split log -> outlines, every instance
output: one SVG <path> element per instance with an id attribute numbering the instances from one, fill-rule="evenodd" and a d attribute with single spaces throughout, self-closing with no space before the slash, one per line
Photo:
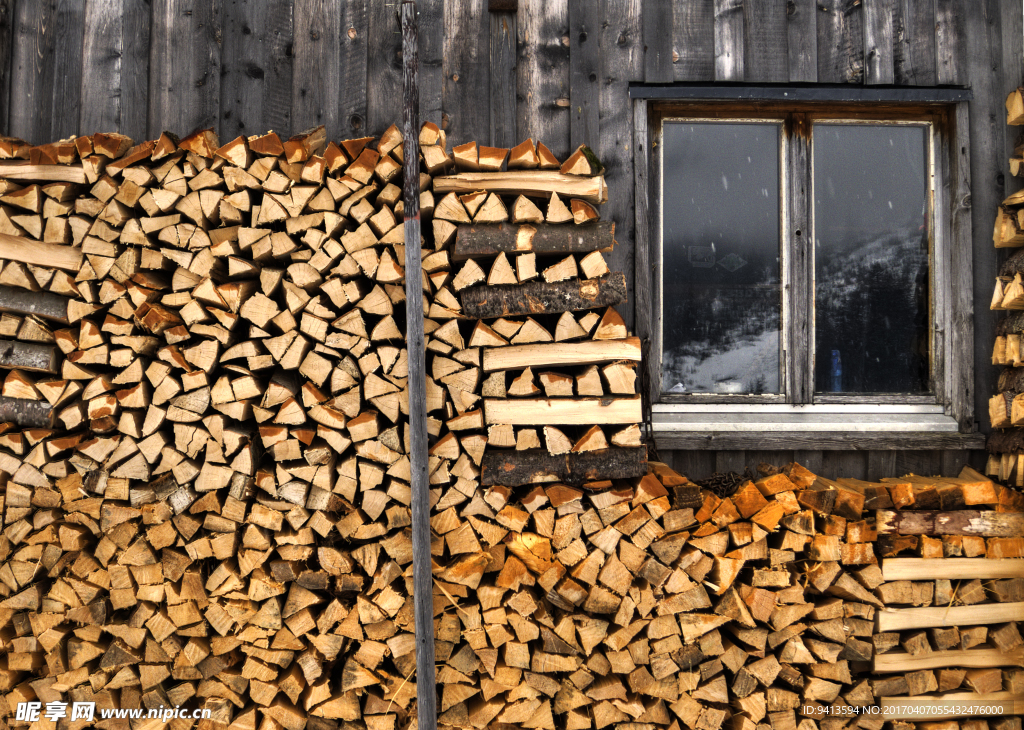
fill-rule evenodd
<path id="1" fill-rule="evenodd" d="M 566 197 L 579 198 L 595 204 L 602 204 L 608 200 L 607 187 L 603 176 L 584 177 L 544 171 L 509 171 L 505 172 L 465 172 L 450 176 L 435 177 L 433 182 L 435 195 L 448 193 L 465 194 L 479 191 L 547 198 L 552 192 Z"/>
<path id="2" fill-rule="evenodd" d="M 559 482 L 575 487 L 591 481 L 640 477 L 647 473 L 646 447 L 634 448 L 617 448 L 553 455 L 544 450 L 509 451 L 489 450 L 485 452 L 481 466 L 481 484 L 486 485 L 498 485 L 512 487 L 538 483 Z"/>
<path id="3" fill-rule="evenodd" d="M 640 396 L 621 398 L 532 399 L 484 399 L 484 422 L 488 424 L 533 425 L 579 425 L 602 424 L 628 424 L 641 422 L 642 416 Z"/>
<path id="4" fill-rule="evenodd" d="M 920 558 L 888 558 L 881 562 L 882 579 L 886 581 L 911 580 L 925 580 L 1000 579 L 1024 577 L 1024 561 L 1015 559 L 996 560 L 983 558 L 946 558 L 940 561 Z"/>
<path id="5" fill-rule="evenodd" d="M 489 287 L 485 286 L 472 287 L 461 292 L 461 300 L 464 316 L 480 319 L 532 314 L 557 314 L 568 311 L 577 311 L 616 305 L 626 299 L 625 279 L 622 273 L 616 272 L 601 278 L 584 280 L 574 279 L 552 283 L 533 281 L 518 285 Z"/>
<path id="6" fill-rule="evenodd" d="M 901 652 L 891 652 L 875 655 L 873 666 L 875 672 L 885 673 L 906 672 L 947 667 L 980 668 L 1006 666 L 1024 666 L 1024 647 L 1007 652 L 997 649 L 975 649 L 925 653 L 915 656 Z"/>
<path id="7" fill-rule="evenodd" d="M 453 249 L 453 260 L 458 261 L 469 259 L 494 256 L 501 253 L 508 254 L 530 252 L 541 254 L 561 254 L 586 253 L 597 251 L 610 252 L 615 245 L 614 232 L 615 226 L 613 221 L 602 221 L 592 225 L 571 227 L 546 224 L 515 225 L 505 223 L 494 225 L 471 225 L 465 224 L 458 226 Z"/>
<path id="8" fill-rule="evenodd" d="M 83 258 L 81 249 L 74 248 L 70 246 L 44 242 L 27 238 L 0 233 L 0 259 L 15 261 L 42 267 L 59 269 L 76 272 L 81 269 Z"/>
<path id="9" fill-rule="evenodd" d="M 934 627 L 947 627 L 999 623 L 1024 619 L 1024 602 L 960 606 L 944 606 L 898 609 L 883 609 L 877 613 L 877 623 L 879 631 L 896 631 Z"/>
<path id="10" fill-rule="evenodd" d="M 879 535 L 895 534 L 904 535 L 974 535 L 984 537 L 1015 537 L 1024 534 L 1024 513 L 1000 513 L 989 511 L 965 510 L 950 512 L 923 510 L 896 512 L 878 509 L 876 521 Z"/>

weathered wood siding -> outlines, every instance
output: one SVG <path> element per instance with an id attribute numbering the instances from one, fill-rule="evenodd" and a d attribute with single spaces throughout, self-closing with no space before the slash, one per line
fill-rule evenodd
<path id="1" fill-rule="evenodd" d="M 814 83 L 880 85 L 956 85 L 972 87 L 976 99 L 970 105 L 972 192 L 968 201 L 973 222 L 975 287 L 975 401 L 982 427 L 996 372 L 988 363 L 995 318 L 986 308 L 997 258 L 989 239 L 997 203 L 1018 185 L 1006 175 L 1006 161 L 1017 135 L 1003 124 L 1002 98 L 1022 81 L 1022 17 L 1020 0 L 519 0 L 517 13 L 490 13 L 487 0 L 420 0 L 421 118 L 446 125 L 451 144 L 472 140 L 506 146 L 532 135 L 562 157 L 581 142 L 594 147 L 606 165 L 610 197 L 601 214 L 616 221 L 619 244 L 608 263 L 626 273 L 635 290 L 649 285 L 644 277 L 634 277 L 632 113 L 627 91 L 630 82 Z M 386 0 L 0 0 L 0 132 L 40 143 L 75 134 L 117 130 L 139 139 L 213 125 L 223 139 L 270 130 L 293 133 L 323 123 L 333 138 L 374 135 L 400 119 L 401 60 L 397 2 Z M 676 452 L 661 456 L 694 476 L 794 457 L 829 475 L 872 477 L 906 471 L 949 473 L 965 461 L 964 452 Z M 631 321 L 632 304 L 623 313 Z"/>

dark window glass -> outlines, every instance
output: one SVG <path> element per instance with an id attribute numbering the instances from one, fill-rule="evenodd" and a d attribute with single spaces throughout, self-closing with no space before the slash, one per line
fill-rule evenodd
<path id="1" fill-rule="evenodd" d="M 780 265 L 779 124 L 771 123 L 665 122 L 663 129 L 663 334 L 662 391 L 672 393 L 779 393 L 781 304 Z"/>
<path id="2" fill-rule="evenodd" d="M 927 173 L 927 127 L 915 125 L 858 124 L 815 124 L 813 131 L 815 262 L 815 391 L 819 393 L 925 393 L 929 391 L 929 220 Z"/>

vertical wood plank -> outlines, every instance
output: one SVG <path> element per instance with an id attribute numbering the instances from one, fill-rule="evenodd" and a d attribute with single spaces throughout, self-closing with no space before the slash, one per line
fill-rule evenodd
<path id="1" fill-rule="evenodd" d="M 864 79 L 863 8 L 861 0 L 819 0 L 819 12 L 817 18 L 818 48 L 818 83 L 843 83 L 862 84 Z"/>
<path id="2" fill-rule="evenodd" d="M 895 0 L 893 11 L 894 56 L 894 83 L 898 85 L 929 86 L 936 84 L 936 11 L 935 0 Z"/>
<path id="3" fill-rule="evenodd" d="M 221 138 L 225 142 L 240 135 L 261 134 L 273 129 L 283 136 L 300 130 L 292 129 L 291 115 L 293 71 L 291 48 L 293 39 L 292 0 L 235 0 L 225 4 L 223 12 L 223 44 L 224 54 L 221 111 Z"/>
<path id="4" fill-rule="evenodd" d="M 0 134 L 5 135 L 9 134 L 10 122 L 9 116 L 11 97 L 11 85 L 13 58 L 14 26 L 14 9 L 15 0 L 0 0 Z"/>
<path id="5" fill-rule="evenodd" d="M 570 64 L 568 0 L 520 0 L 517 18 L 518 52 L 517 75 L 517 127 L 519 136 L 543 142 L 557 158 L 564 160 L 570 153 L 570 113 L 569 74 Z"/>
<path id="6" fill-rule="evenodd" d="M 894 83 L 893 28 L 894 0 L 874 0 L 864 6 L 864 40 L 865 74 L 864 83 L 868 85 L 890 85 Z"/>
<path id="7" fill-rule="evenodd" d="M 744 13 L 743 0 L 715 0 L 714 35 L 715 57 L 715 81 L 742 81 L 744 77 Z"/>
<path id="8" fill-rule="evenodd" d="M 794 453 L 794 461 L 816 474 L 827 475 L 823 474 L 824 460 L 824 453 L 819 450 L 796 450 Z"/>
<path id="9" fill-rule="evenodd" d="M 867 452 L 843 450 L 824 452 L 823 467 L 824 476 L 831 479 L 842 478 L 865 479 L 868 471 L 868 459 Z"/>
<path id="10" fill-rule="evenodd" d="M 599 39 L 601 4 L 592 0 L 569 0 L 570 80 L 570 150 L 581 144 L 593 145 L 599 134 L 599 96 L 598 75 L 600 68 Z"/>
<path id="11" fill-rule="evenodd" d="M 674 80 L 678 82 L 689 82 L 712 81 L 715 77 L 715 52 L 714 31 L 715 5 L 714 0 L 673 0 L 673 42 Z"/>
<path id="12" fill-rule="evenodd" d="M 910 474 L 915 474 L 921 476 L 937 476 L 941 470 L 941 451 L 928 450 L 930 451 L 901 451 L 895 452 L 896 456 L 893 466 L 893 473 L 887 476 L 901 477 Z"/>
<path id="13" fill-rule="evenodd" d="M 338 47 L 338 81 L 340 85 L 333 103 L 337 113 L 337 125 L 334 129 L 339 138 L 351 138 L 365 136 L 367 131 L 368 99 L 367 95 L 368 81 L 367 75 L 368 53 L 367 0 L 348 0 L 342 6 L 340 20 L 340 43 Z"/>
<path id="14" fill-rule="evenodd" d="M 632 292 L 635 303 L 634 318 L 637 335 L 645 344 L 648 355 L 641 364 L 650 375 L 649 391 L 642 392 L 642 396 L 650 401 L 658 397 L 660 390 L 660 345 L 654 310 L 655 292 L 659 290 L 661 273 L 655 263 L 657 259 L 655 249 L 657 242 L 652 239 L 651 191 L 656 189 L 650 178 L 652 167 L 650 163 L 651 145 L 647 102 L 641 99 L 633 100 L 633 132 L 632 147 L 635 151 L 634 164 L 634 212 L 635 266 Z"/>
<path id="15" fill-rule="evenodd" d="M 707 479 L 715 471 L 714 464 L 714 452 L 706 451 L 694 451 L 679 450 L 671 452 L 663 452 L 662 457 L 674 470 L 692 480 L 698 481 Z"/>
<path id="16" fill-rule="evenodd" d="M 787 22 L 789 65 L 789 81 L 794 82 L 806 82 L 813 83 L 817 81 L 817 7 L 816 0 L 790 0 L 787 6 Z"/>
<path id="17" fill-rule="evenodd" d="M 490 116 L 487 95 L 489 80 L 489 21 L 486 0 L 447 0 L 444 9 L 445 16 L 443 106 L 443 118 L 447 119 L 447 138 L 450 146 L 472 141 L 487 145 L 490 134 Z"/>
<path id="18" fill-rule="evenodd" d="M 895 472 L 896 466 L 896 458 L 897 452 L 893 451 L 868 451 L 867 474 L 866 479 L 870 481 L 878 481 L 886 477 L 896 476 Z"/>
<path id="19" fill-rule="evenodd" d="M 626 301 L 616 308 L 632 330 L 634 319 L 634 303 L 639 287 L 650 289 L 653 282 L 634 278 L 634 164 L 643 164 L 633 146 L 633 125 L 628 88 L 629 83 L 640 79 L 645 72 L 644 66 L 650 59 L 650 51 L 645 57 L 643 49 L 646 37 L 646 25 L 641 29 L 639 15 L 648 9 L 636 0 L 603 0 L 600 41 L 599 135 L 595 149 L 606 169 L 605 176 L 608 187 L 608 200 L 601 208 L 601 218 L 615 220 L 618 246 L 605 256 L 610 269 L 624 272 L 627 282 L 634 283 Z M 665 59 L 667 73 L 671 81 L 671 64 Z M 667 43 L 671 41 L 670 31 Z"/>
<path id="20" fill-rule="evenodd" d="M 968 463 L 968 452 L 964 450 L 949 450 L 940 452 L 941 469 L 940 475 L 946 477 L 954 477 L 958 476 L 963 467 Z"/>
<path id="21" fill-rule="evenodd" d="M 489 12 L 489 46 L 490 134 L 491 144 L 497 147 L 509 148 L 515 146 L 520 140 L 517 131 L 517 101 L 516 54 L 517 20 L 515 12 Z"/>
<path id="22" fill-rule="evenodd" d="M 786 178 L 789 204 L 784 211 L 789 220 L 786 229 L 787 238 L 783 242 L 784 256 L 789 262 L 782 272 L 783 285 L 787 292 L 790 324 L 783 335 L 783 346 L 786 351 L 784 360 L 786 364 L 784 385 L 787 403 L 810 403 L 814 389 L 812 369 L 801 364 L 811 362 L 814 275 L 812 229 L 812 187 L 810 151 L 810 123 L 805 114 L 794 114 L 788 126 L 786 149 L 789 174 Z"/>
<path id="23" fill-rule="evenodd" d="M 367 29 L 365 13 L 360 23 L 343 28 L 341 21 L 341 7 L 330 0 L 295 0 L 293 11 L 294 37 L 292 45 L 292 127 L 298 132 L 323 123 L 330 138 L 352 136 L 343 132 L 350 127 L 339 118 L 343 99 L 359 95 L 360 86 L 362 107 L 359 122 L 359 132 L 366 126 L 366 59 L 362 67 L 362 82 L 348 74 L 357 74 L 358 70 L 342 64 L 341 50 L 342 38 L 360 40 L 361 47 L 366 49 Z M 352 7 L 352 3 L 346 3 L 346 8 Z"/>
<path id="24" fill-rule="evenodd" d="M 220 26 L 221 0 L 198 3 L 188 0 L 154 0 L 150 55 L 150 82 L 148 135 L 155 139 L 165 128 L 183 136 L 201 128 L 217 127 L 220 102 Z"/>
<path id="25" fill-rule="evenodd" d="M 398 20 L 399 2 L 369 2 L 367 12 L 368 28 L 367 87 L 366 135 L 378 136 L 399 119 L 401 111 L 402 89 L 402 37 Z"/>
<path id="26" fill-rule="evenodd" d="M 83 66 L 83 49 L 85 22 L 85 0 L 57 0 L 54 22 L 55 40 L 52 59 L 53 87 L 51 99 L 47 101 L 51 118 L 51 141 L 77 135 L 82 96 L 81 82 Z"/>
<path id="27" fill-rule="evenodd" d="M 999 64 L 1004 78 L 1003 85 L 1004 96 L 1015 86 L 1024 83 L 1024 11 L 1014 3 L 1001 3 L 1001 17 L 998 22 L 1001 32 L 1002 59 Z M 1004 128 L 1004 145 L 1008 153 L 1012 150 L 1019 134 L 1019 130 L 1006 124 Z M 1024 182 L 1019 177 L 1008 176 L 1005 192 L 1009 195 L 1024 187 Z"/>
<path id="28" fill-rule="evenodd" d="M 122 5 L 123 38 L 120 62 L 120 131 L 136 140 L 147 138 L 149 84 L 149 55 L 151 32 L 151 0 L 123 0 Z"/>
<path id="29" fill-rule="evenodd" d="M 941 85 L 965 85 L 969 78 L 974 84 L 982 80 L 968 76 L 967 37 L 967 25 L 969 18 L 973 19 L 985 14 L 984 0 L 936 0 L 935 13 L 935 29 L 937 64 L 937 82 Z"/>
<path id="30" fill-rule="evenodd" d="M 770 82 L 777 83 L 789 81 L 789 60 L 787 14 L 787 0 L 744 0 L 743 6 L 744 30 L 744 78 L 746 82 L 759 83 Z"/>
<path id="31" fill-rule="evenodd" d="M 1003 101 L 1009 89 L 1021 83 L 1019 78 L 1005 80 L 1000 66 L 1002 59 L 1001 11 L 997 0 L 980 0 L 975 3 L 962 3 L 958 0 L 940 0 L 937 9 L 941 33 L 939 37 L 939 82 L 946 78 L 970 79 L 975 101 L 956 106 L 957 146 L 954 150 L 958 190 L 964 193 L 954 198 L 954 225 L 961 233 L 964 248 L 967 234 L 972 236 L 972 246 L 962 253 L 974 268 L 973 302 L 987 302 L 999 258 L 988 233 L 992 228 L 997 207 L 1006 195 L 1006 170 L 1008 149 Z M 990 429 L 987 401 L 996 391 L 997 368 L 988 366 L 996 319 L 980 304 L 974 322 L 974 420 L 982 422 L 982 431 Z M 943 61 L 943 52 L 956 55 L 956 46 L 963 47 L 963 65 L 954 59 L 951 66 Z M 970 298 L 972 294 L 964 292 L 960 296 Z M 969 137 L 964 132 L 969 122 Z M 967 214 L 971 221 L 968 234 Z"/>
<path id="32" fill-rule="evenodd" d="M 82 57 L 81 98 L 78 128 L 81 135 L 102 132 L 120 131 L 123 106 L 121 85 L 123 81 L 122 59 L 125 40 L 123 19 L 123 0 L 90 0 L 86 7 L 84 41 Z"/>
<path id="33" fill-rule="evenodd" d="M 714 464 L 715 471 L 723 473 L 728 472 L 744 473 L 747 465 L 746 451 L 740 450 L 725 450 L 714 452 L 715 456 Z"/>
<path id="34" fill-rule="evenodd" d="M 53 142 L 49 103 L 52 98 L 53 81 L 51 60 L 54 41 L 54 17 L 57 4 L 51 0 L 43 2 L 18 2 L 15 7 L 15 17 L 11 83 L 10 134 L 34 143 Z"/>
<path id="35" fill-rule="evenodd" d="M 974 430 L 978 414 L 987 413 L 986 401 L 995 388 L 979 391 L 977 380 L 979 376 L 994 387 L 997 370 L 986 366 L 989 344 L 995 339 L 994 318 L 980 314 L 985 310 L 979 305 L 979 318 L 974 317 L 974 303 L 991 285 L 991 272 L 995 272 L 997 256 L 989 238 L 975 228 L 972 235 L 972 219 L 987 214 L 974 203 L 991 202 L 991 212 L 986 218 L 993 226 L 996 204 L 1003 199 L 1004 189 L 993 196 L 986 190 L 972 196 L 972 179 L 976 173 L 995 183 L 1003 183 L 1006 177 L 1000 172 L 1006 156 L 1005 138 L 997 126 L 983 123 L 980 142 L 984 145 L 985 135 L 991 135 L 990 142 L 999 157 L 978 161 L 979 171 L 973 169 L 972 133 L 970 128 L 975 123 L 968 108 L 975 105 L 964 102 L 956 105 L 953 138 L 949 143 L 947 164 L 950 190 L 950 290 L 948 300 L 954 314 L 952 325 L 945 335 L 947 339 L 946 376 L 949 392 L 950 414 L 964 431 Z M 974 368 L 967 355 L 974 345 Z M 976 332 L 976 320 L 981 322 L 981 332 Z"/>
<path id="36" fill-rule="evenodd" d="M 673 31 L 673 4 L 664 0 L 642 0 L 643 65 L 644 79 L 647 83 L 671 83 L 674 79 L 672 39 Z M 621 13 L 626 3 L 617 2 L 605 5 L 607 9 L 617 15 Z M 603 51 L 607 52 L 608 46 L 602 44 Z"/>
<path id="37" fill-rule="evenodd" d="M 440 126 L 442 122 L 442 109 L 444 22 L 444 0 L 420 0 L 417 4 L 419 11 L 419 68 L 420 120 L 421 124 L 428 121 Z"/>

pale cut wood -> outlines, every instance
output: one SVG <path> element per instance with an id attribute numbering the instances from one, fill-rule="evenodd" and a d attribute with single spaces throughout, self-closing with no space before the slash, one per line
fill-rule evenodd
<path id="1" fill-rule="evenodd" d="M 945 606 L 899 609 L 882 609 L 876 613 L 878 631 L 882 632 L 937 627 L 951 627 L 969 625 L 993 624 L 1024 619 L 1024 601 L 1014 603 L 1000 603 L 964 606 Z"/>
<path id="2" fill-rule="evenodd" d="M 82 164 L 67 165 L 31 164 L 26 162 L 0 161 L 0 178 L 15 180 L 58 182 L 65 182 L 85 185 L 88 180 Z"/>
<path id="3" fill-rule="evenodd" d="M 70 246 L 43 242 L 17 236 L 0 233 L 0 259 L 16 261 L 27 264 L 76 272 L 82 268 L 82 250 Z"/>
<path id="4" fill-rule="evenodd" d="M 915 656 L 905 652 L 889 652 L 874 655 L 873 671 L 880 673 L 901 673 L 947 667 L 976 668 L 1007 666 L 1024 666 L 1024 647 L 1020 647 L 1010 652 L 1004 652 L 998 649 L 976 649 L 928 652 Z"/>
<path id="5" fill-rule="evenodd" d="M 567 197 L 579 198 L 595 204 L 602 204 L 608 200 L 608 189 L 603 176 L 581 177 L 546 171 L 510 171 L 506 172 L 465 172 L 450 176 L 434 177 L 434 193 L 445 193 L 454 192 L 459 194 L 483 191 L 507 194 L 520 194 L 536 197 L 547 197 L 554 192 Z"/>
<path id="6" fill-rule="evenodd" d="M 553 366 L 588 365 L 621 360 L 639 362 L 641 358 L 641 347 L 639 338 L 634 337 L 621 340 L 600 340 L 569 343 L 545 343 L 492 348 L 485 348 L 483 354 L 483 370 L 487 372 L 523 368 L 530 366 Z"/>
<path id="7" fill-rule="evenodd" d="M 569 400 L 529 399 L 514 400 L 484 399 L 485 424 L 536 425 L 578 425 L 639 423 L 642 419 L 640 396 L 629 398 L 581 398 Z"/>
<path id="8" fill-rule="evenodd" d="M 925 580 L 998 579 L 1024 577 L 1024 560 L 1016 559 L 956 558 L 947 558 L 940 560 L 921 558 L 887 558 L 881 562 L 882 579 L 886 581 L 909 580 Z"/>

